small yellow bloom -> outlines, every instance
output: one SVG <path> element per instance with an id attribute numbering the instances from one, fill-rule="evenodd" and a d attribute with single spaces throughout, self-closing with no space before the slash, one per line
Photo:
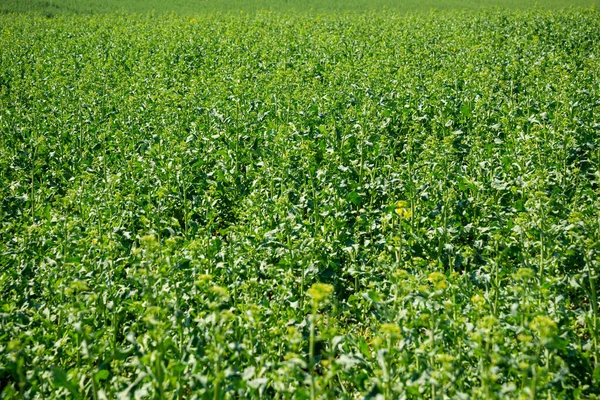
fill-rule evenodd
<path id="1" fill-rule="evenodd" d="M 197 277 L 196 284 L 198 286 L 203 286 L 207 284 L 212 281 L 213 276 L 209 274 L 202 274 Z"/>
<path id="2" fill-rule="evenodd" d="M 317 304 L 326 299 L 333 293 L 333 286 L 329 284 L 315 283 L 311 287 L 308 291 L 308 293 L 314 300 Z"/>
<path id="3" fill-rule="evenodd" d="M 548 339 L 556 336 L 558 332 L 558 328 L 556 323 L 552 319 L 547 316 L 540 315 L 535 317 L 530 324 L 531 329 L 537 332 L 542 339 Z"/>
<path id="4" fill-rule="evenodd" d="M 529 343 L 532 341 L 532 337 L 530 335 L 520 334 L 516 336 L 518 337 L 517 338 L 520 342 L 525 343 Z"/>
<path id="5" fill-rule="evenodd" d="M 436 356 L 436 360 L 441 363 L 444 364 L 450 364 L 454 361 L 454 357 L 452 355 L 443 353 L 441 354 L 437 354 Z"/>
<path id="6" fill-rule="evenodd" d="M 491 315 L 488 315 L 479 320 L 478 325 L 479 327 L 485 329 L 490 330 L 492 329 L 498 325 L 498 319 Z"/>
<path id="7" fill-rule="evenodd" d="M 446 289 L 447 285 L 446 278 L 444 274 L 440 272 L 433 272 L 428 276 L 428 280 L 437 288 L 435 289 Z"/>
<path id="8" fill-rule="evenodd" d="M 18 339 L 14 339 L 10 341 L 9 342 L 7 348 L 10 351 L 17 351 L 21 348 L 21 344 L 19 340 Z"/>
<path id="9" fill-rule="evenodd" d="M 532 281 L 535 277 L 535 273 L 532 269 L 528 268 L 519 268 L 513 275 L 513 277 L 517 280 L 523 281 L 524 282 L 528 282 Z"/>
<path id="10" fill-rule="evenodd" d="M 475 306 L 479 307 L 483 307 L 483 306 L 485 303 L 485 298 L 479 294 L 474 294 L 476 295 L 472 296 L 471 301 Z"/>
<path id="11" fill-rule="evenodd" d="M 402 269 L 397 269 L 394 273 L 393 275 L 395 279 L 402 280 L 409 279 L 410 277 L 410 275 L 406 270 Z"/>
<path id="12" fill-rule="evenodd" d="M 223 299 L 223 300 L 227 300 L 229 296 L 227 289 L 221 286 L 216 285 L 212 285 L 208 290 L 217 297 Z"/>
<path id="13" fill-rule="evenodd" d="M 399 215 L 404 219 L 409 219 L 412 215 L 411 209 L 406 201 L 401 200 L 396 203 L 396 207 L 395 212 Z"/>
<path id="14" fill-rule="evenodd" d="M 160 244 L 156 237 L 152 235 L 145 235 L 140 238 L 140 243 L 141 247 L 150 250 L 154 250 L 159 248 Z"/>
<path id="15" fill-rule="evenodd" d="M 388 335 L 392 337 L 396 337 L 401 335 L 401 330 L 398 324 L 392 323 L 384 323 L 383 325 L 382 323 L 380 330 L 384 335 Z"/>

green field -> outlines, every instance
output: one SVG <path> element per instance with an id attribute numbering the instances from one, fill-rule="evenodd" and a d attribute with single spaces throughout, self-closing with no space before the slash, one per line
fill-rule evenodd
<path id="1" fill-rule="evenodd" d="M 112 13 L 116 11 L 132 13 L 177 13 L 181 15 L 192 15 L 209 12 L 252 12 L 264 10 L 282 12 L 322 13 L 337 12 L 392 11 L 397 12 L 420 12 L 434 10 L 482 10 L 494 8 L 515 9 L 525 10 L 533 8 L 544 9 L 563 9 L 571 7 L 599 7 L 600 0 L 324 0 L 182 0 L 165 1 L 160 0 L 3 0 L 0 4 L 0 12 L 25 12 L 32 11 L 52 15 L 70 13 Z"/>
<path id="2" fill-rule="evenodd" d="M 287 12 L 262 10 L 272 3 L 252 3 L 244 13 L 232 2 L 215 14 L 199 3 L 172 3 L 174 13 L 102 13 L 116 4 L 108 1 L 86 8 L 81 1 L 35 3 L 41 13 L 0 13 L 0 398 L 315 399 L 505 399 L 600 398 L 598 295 L 600 260 L 600 12 L 590 8 L 554 9 L 560 2 L 547 2 L 529 10 L 499 9 L 406 13 L 416 7 L 407 2 L 382 12 L 357 1 L 346 7 L 366 12 L 335 12 L 336 3 L 327 3 L 319 14 L 277 5 Z M 155 4 L 130 1 L 122 9 L 143 12 Z"/>

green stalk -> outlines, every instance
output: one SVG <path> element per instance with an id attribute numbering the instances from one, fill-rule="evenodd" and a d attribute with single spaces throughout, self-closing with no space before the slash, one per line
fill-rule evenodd
<path id="1" fill-rule="evenodd" d="M 30 186 L 30 201 L 31 209 L 30 207 L 31 219 L 32 226 L 35 220 L 35 181 L 36 158 L 37 148 L 37 136 L 34 149 L 33 147 L 32 156 L 32 164 L 30 178 L 31 179 Z"/>
<path id="2" fill-rule="evenodd" d="M 434 356 L 435 350 L 435 328 L 436 324 L 435 319 L 435 314 L 433 313 L 431 314 L 430 323 L 430 329 L 431 333 L 430 335 L 431 345 L 431 349 L 430 364 L 432 369 L 434 368 L 435 364 L 435 360 Z M 432 400 L 436 400 L 436 386 L 432 379 L 431 386 L 431 396 Z"/>
<path id="3" fill-rule="evenodd" d="M 94 375 L 96 374 L 92 373 L 91 375 L 92 389 L 93 398 L 94 400 L 98 400 L 98 389 L 95 377 Z"/>
<path id="4" fill-rule="evenodd" d="M 300 309 L 303 310 L 304 308 L 304 296 L 305 298 L 304 291 L 305 269 L 305 263 L 302 259 L 301 261 L 301 265 L 302 265 L 301 271 L 301 275 L 300 300 Z"/>
<path id="5" fill-rule="evenodd" d="M 81 345 L 80 336 L 78 332 L 76 335 L 77 354 L 77 367 L 80 368 L 81 368 L 81 353 L 80 349 Z"/>
<path id="6" fill-rule="evenodd" d="M 311 376 L 311 380 L 310 378 L 311 385 L 310 389 L 311 393 L 311 400 L 314 400 L 316 395 L 315 395 L 314 372 L 314 359 L 315 337 L 315 322 L 317 310 L 317 302 L 313 299 L 312 306 L 312 313 L 310 327 L 309 350 L 309 369 Z"/>
<path id="7" fill-rule="evenodd" d="M 591 326 L 590 332 L 592 336 L 594 351 L 594 355 L 595 361 L 597 364 L 599 360 L 598 347 L 598 306 L 597 291 L 596 286 L 594 282 L 595 277 L 592 272 L 591 267 L 591 260 L 586 260 L 588 277 L 590 289 L 590 304 L 592 321 Z"/>
<path id="8" fill-rule="evenodd" d="M 213 395 L 213 400 L 217 400 L 219 398 L 220 388 L 220 376 L 219 378 L 220 370 L 220 357 L 217 351 L 217 360 L 215 364 L 215 385 Z"/>
<path id="9" fill-rule="evenodd" d="M 399 242 L 398 247 L 395 252 L 397 265 L 400 266 L 400 257 L 402 252 L 403 240 L 402 221 L 402 215 L 400 215 L 399 230 Z M 394 220 L 392 223 L 394 224 Z"/>
<path id="10" fill-rule="evenodd" d="M 496 317 L 498 314 L 498 303 L 500 287 L 499 282 L 499 267 L 498 262 L 499 261 L 495 260 L 491 262 L 493 262 L 494 270 L 494 298 L 493 302 L 494 314 Z M 498 256 L 498 245 L 496 241 L 495 248 L 495 252 L 497 258 Z"/>
<path id="11" fill-rule="evenodd" d="M 390 377 L 389 368 L 386 361 L 383 372 L 384 388 L 384 399 L 387 400 L 391 399 L 390 388 Z M 391 337 L 391 335 L 388 335 L 387 340 L 388 354 L 391 354 L 392 350 Z"/>

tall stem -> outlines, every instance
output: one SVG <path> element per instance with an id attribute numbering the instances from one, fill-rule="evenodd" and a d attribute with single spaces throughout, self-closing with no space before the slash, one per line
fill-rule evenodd
<path id="1" fill-rule="evenodd" d="M 317 309 L 317 303 L 313 299 L 313 306 L 310 327 L 309 352 L 309 369 L 311 376 L 310 380 L 311 386 L 310 391 L 311 389 L 311 400 L 315 399 L 314 369 L 314 358 L 315 336 L 315 321 Z"/>

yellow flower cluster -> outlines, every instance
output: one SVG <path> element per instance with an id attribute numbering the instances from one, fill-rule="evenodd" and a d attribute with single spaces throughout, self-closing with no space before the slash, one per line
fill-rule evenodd
<path id="1" fill-rule="evenodd" d="M 308 290 L 308 294 L 313 298 L 316 303 L 319 303 L 324 300 L 328 298 L 333 292 L 333 286 L 329 284 L 316 283 L 311 286 L 312 287 Z"/>
<path id="2" fill-rule="evenodd" d="M 388 335 L 392 337 L 397 337 L 401 335 L 401 330 L 398 324 L 392 323 L 384 323 L 383 325 L 382 323 L 380 330 L 384 335 Z"/>
<path id="3" fill-rule="evenodd" d="M 447 288 L 447 284 L 446 277 L 443 273 L 439 272 L 433 272 L 428 276 L 428 280 L 433 284 L 436 289 L 445 289 Z"/>
<path id="4" fill-rule="evenodd" d="M 558 331 L 557 325 L 551 318 L 547 316 L 539 315 L 532 320 L 530 324 L 531 329 L 537 332 L 542 339 L 548 339 L 553 337 L 557 335 Z"/>
<path id="5" fill-rule="evenodd" d="M 402 200 L 396 203 L 396 205 L 395 212 L 399 215 L 404 219 L 408 219 L 411 218 L 412 214 L 411 210 L 407 202 Z"/>

